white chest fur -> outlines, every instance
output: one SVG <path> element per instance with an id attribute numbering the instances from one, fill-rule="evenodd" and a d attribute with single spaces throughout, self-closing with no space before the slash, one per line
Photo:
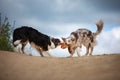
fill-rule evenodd
<path id="1" fill-rule="evenodd" d="M 48 45 L 48 49 L 54 49 L 55 48 L 55 44 L 51 41 L 50 40 L 51 44 L 52 45 Z"/>

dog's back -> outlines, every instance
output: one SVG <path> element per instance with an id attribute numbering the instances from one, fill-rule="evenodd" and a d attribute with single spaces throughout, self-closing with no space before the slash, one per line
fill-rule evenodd
<path id="1" fill-rule="evenodd" d="M 71 41 L 74 43 L 72 45 L 80 46 L 78 45 L 82 46 L 81 45 L 87 46 L 88 45 L 94 46 L 92 45 L 96 43 L 95 41 L 96 41 L 93 34 L 90 30 L 86 29 L 79 29 L 71 33 L 71 36 L 74 36 L 75 41 Z"/>
<path id="2" fill-rule="evenodd" d="M 13 33 L 13 45 L 15 46 L 18 44 L 15 45 L 14 42 L 18 40 L 20 40 L 20 42 L 26 42 L 28 40 L 31 44 L 31 42 L 35 42 L 33 43 L 35 44 L 42 47 L 42 49 L 46 51 L 47 50 L 49 49 L 47 48 L 49 44 L 50 45 L 51 45 L 50 38 L 50 37 L 46 35 L 41 33 L 35 29 L 31 27 L 23 26 L 22 27 L 15 29 Z"/>
<path id="3" fill-rule="evenodd" d="M 83 44 L 86 48 L 86 55 L 88 55 L 89 51 L 90 48 L 91 50 L 90 55 L 92 55 L 92 52 L 94 47 L 97 43 L 96 40 L 96 36 L 101 33 L 101 32 L 103 28 L 103 23 L 104 22 L 100 21 L 99 22 L 98 21 L 96 25 L 97 27 L 97 31 L 95 32 L 91 32 L 90 30 L 86 29 L 79 29 L 71 33 L 69 37 L 67 38 L 62 38 L 66 45 L 67 43 L 68 47 L 68 52 L 69 50 L 70 54 L 74 54 L 74 53 L 78 46 L 79 47 L 81 48 Z"/>

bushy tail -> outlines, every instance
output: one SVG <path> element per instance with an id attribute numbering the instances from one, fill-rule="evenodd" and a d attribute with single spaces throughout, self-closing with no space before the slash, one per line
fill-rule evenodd
<path id="1" fill-rule="evenodd" d="M 97 28 L 97 31 L 93 34 L 96 36 L 101 33 L 101 32 L 103 28 L 104 23 L 103 22 L 101 19 L 100 22 L 99 20 L 96 24 Z"/>

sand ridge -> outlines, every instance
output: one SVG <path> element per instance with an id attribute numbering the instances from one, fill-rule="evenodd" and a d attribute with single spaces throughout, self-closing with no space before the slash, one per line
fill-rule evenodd
<path id="1" fill-rule="evenodd" d="M 12 52 L 4 51 L 0 51 L 0 80 L 120 80 L 120 54 L 111 55 L 93 56 L 76 57 L 72 58 L 59 58 L 43 57 L 39 57 L 29 56 L 22 54 L 20 54 Z"/>

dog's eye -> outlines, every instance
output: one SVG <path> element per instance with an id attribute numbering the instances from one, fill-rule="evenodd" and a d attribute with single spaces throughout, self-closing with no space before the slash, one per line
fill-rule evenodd
<path id="1" fill-rule="evenodd" d="M 71 41 L 75 41 L 75 39 L 71 39 Z"/>

